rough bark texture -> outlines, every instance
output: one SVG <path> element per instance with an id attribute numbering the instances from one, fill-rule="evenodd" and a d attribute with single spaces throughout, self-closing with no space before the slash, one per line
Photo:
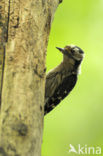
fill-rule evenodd
<path id="1" fill-rule="evenodd" d="M 2 0 L 0 3 L 0 38 L 0 59 L 2 66 L 0 69 L 1 93 L 1 101 L 0 124 L 0 156 L 40 156 L 41 150 L 42 137 L 43 123 L 43 118 L 44 110 L 43 112 L 44 103 L 45 81 L 45 62 L 46 50 L 50 28 L 51 22 L 53 18 L 56 9 L 61 0 L 15 0 Z"/>
<path id="2" fill-rule="evenodd" d="M 4 61 L 5 51 L 5 43 L 7 42 L 7 38 L 8 32 L 7 34 L 8 20 L 8 16 L 6 11 L 5 13 L 5 6 L 6 8 L 4 0 L 1 0 L 0 3 L 0 105 L 1 103 L 1 92 L 2 88 L 3 74 L 4 63 L 3 59 Z"/>

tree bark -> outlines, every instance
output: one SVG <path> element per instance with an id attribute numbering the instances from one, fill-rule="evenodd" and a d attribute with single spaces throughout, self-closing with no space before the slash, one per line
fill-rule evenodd
<path id="1" fill-rule="evenodd" d="M 61 0 L 24 0 L 1 0 L 0 3 L 0 49 L 0 58 L 2 55 L 2 59 L 0 61 L 2 66 L 0 69 L 0 78 L 1 84 L 0 88 L 1 96 L 0 126 L 0 156 L 40 156 L 41 152 L 42 135 L 43 127 L 44 105 L 45 83 L 45 61 L 46 51 L 50 29 L 51 23 L 56 9 Z"/>

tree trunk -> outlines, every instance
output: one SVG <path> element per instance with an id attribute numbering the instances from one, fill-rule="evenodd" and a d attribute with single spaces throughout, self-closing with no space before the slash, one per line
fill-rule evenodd
<path id="1" fill-rule="evenodd" d="M 40 156 L 41 151 L 42 135 L 43 127 L 44 105 L 45 81 L 45 62 L 46 50 L 47 46 L 50 27 L 55 11 L 58 5 L 62 1 L 58 0 L 12 0 L 1 0 L 0 3 L 0 57 L 4 58 L 1 60 L 2 68 L 0 68 L 1 94 L 1 101 L 0 124 L 0 156 Z"/>

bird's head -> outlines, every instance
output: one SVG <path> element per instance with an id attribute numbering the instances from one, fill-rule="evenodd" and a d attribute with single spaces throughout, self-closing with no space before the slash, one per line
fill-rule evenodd
<path id="1" fill-rule="evenodd" d="M 55 47 L 58 49 L 60 49 L 58 50 L 62 52 L 62 53 L 70 58 L 72 58 L 74 60 L 78 61 L 82 61 L 83 57 L 84 57 L 84 53 L 82 49 L 77 46 L 73 45 L 67 45 L 69 46 L 65 46 L 64 48 Z"/>

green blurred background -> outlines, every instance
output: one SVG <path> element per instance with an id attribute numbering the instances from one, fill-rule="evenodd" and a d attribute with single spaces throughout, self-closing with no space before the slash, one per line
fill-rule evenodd
<path id="1" fill-rule="evenodd" d="M 82 66 L 82 72 L 75 87 L 69 96 L 63 100 L 59 106 L 55 108 L 52 112 L 45 116 L 44 123 L 44 132 L 42 150 L 42 156 L 73 156 L 73 154 L 68 154 L 69 144 L 74 145 L 76 147 L 79 143 L 82 146 L 86 145 L 91 146 L 101 146 L 102 150 L 102 156 L 103 156 L 103 0 L 64 0 L 59 6 L 56 12 L 52 26 L 49 42 L 47 54 L 47 71 L 48 71 L 56 66 L 61 62 L 62 58 L 62 54 L 55 48 L 56 46 L 63 47 L 66 45 L 71 44 L 77 45 L 83 49 L 85 53 L 85 57 Z"/>

